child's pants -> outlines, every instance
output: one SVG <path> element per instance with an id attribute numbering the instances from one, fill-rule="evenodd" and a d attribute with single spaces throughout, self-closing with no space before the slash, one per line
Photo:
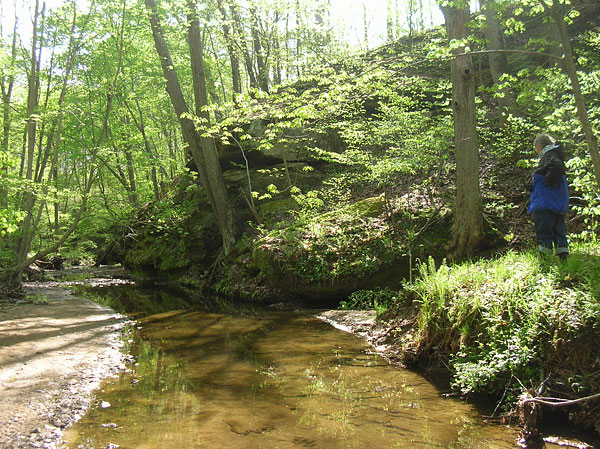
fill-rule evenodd
<path id="1" fill-rule="evenodd" d="M 533 211 L 533 216 L 534 220 L 536 237 L 539 247 L 540 252 L 547 254 L 553 254 L 554 247 L 556 254 L 568 253 L 568 242 L 566 235 L 565 214 L 558 214 L 548 210 Z"/>

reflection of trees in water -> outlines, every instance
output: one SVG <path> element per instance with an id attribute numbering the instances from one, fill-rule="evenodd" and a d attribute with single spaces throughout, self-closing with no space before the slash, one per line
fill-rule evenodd
<path id="1" fill-rule="evenodd" d="M 242 447 L 275 447 L 282 442 L 293 444 L 315 443 L 315 447 L 348 448 L 405 446 L 415 443 L 423 447 L 488 448 L 511 447 L 505 434 L 491 446 L 480 434 L 489 431 L 474 420 L 468 406 L 457 401 L 441 398 L 435 389 L 415 374 L 391 367 L 377 356 L 366 354 L 362 342 L 311 318 L 291 313 L 273 313 L 230 316 L 214 313 L 174 311 L 146 316 L 139 320 L 140 327 L 131 341 L 131 349 L 137 360 L 136 371 L 122 375 L 119 381 L 108 386 L 98 399 L 112 403 L 109 409 L 96 409 L 83 420 L 86 424 L 85 438 L 94 438 L 94 447 L 105 447 L 110 442 L 126 447 L 172 448 L 193 447 L 219 448 Z M 117 423 L 116 429 L 99 429 L 99 423 Z"/>
<path id="2" fill-rule="evenodd" d="M 187 310 L 198 307 L 188 298 L 182 293 L 175 291 L 171 292 L 163 289 L 143 289 L 133 285 L 105 286 L 92 287 L 84 285 L 74 286 L 74 294 L 85 297 L 92 300 L 97 303 L 108 306 L 119 312 L 133 316 L 142 315 L 158 314 L 174 310 Z"/>

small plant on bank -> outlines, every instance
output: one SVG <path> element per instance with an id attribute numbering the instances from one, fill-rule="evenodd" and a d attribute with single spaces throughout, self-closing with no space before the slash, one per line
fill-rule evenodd
<path id="1" fill-rule="evenodd" d="M 352 293 L 349 297 L 347 301 L 341 301 L 339 308 L 343 310 L 369 310 L 374 309 L 377 313 L 378 316 L 388 310 L 391 305 L 398 300 L 398 292 L 388 288 L 383 289 L 367 290 L 360 290 Z"/>
<path id="2" fill-rule="evenodd" d="M 45 305 L 49 304 L 49 299 L 44 295 L 39 293 L 36 293 L 32 294 L 26 295 L 26 302 L 30 304 L 37 305 Z"/>

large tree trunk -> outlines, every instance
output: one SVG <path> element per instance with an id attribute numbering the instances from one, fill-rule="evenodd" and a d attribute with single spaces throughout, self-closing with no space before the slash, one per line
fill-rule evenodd
<path id="1" fill-rule="evenodd" d="M 476 129 L 475 100 L 475 83 L 471 57 L 467 55 L 454 57 L 451 67 L 453 92 L 452 105 L 454 120 L 456 163 L 456 202 L 454 208 L 453 236 L 450 246 L 453 254 L 458 257 L 472 254 L 477 248 L 483 238 L 484 227 L 483 223 L 482 200 L 479 182 L 479 159 Z M 450 7 L 441 7 L 446 20 L 447 35 L 449 40 L 458 40 L 465 39 L 469 34 L 467 24 L 470 19 L 467 3 L 465 1 L 462 8 Z M 464 48 L 456 48 L 455 54 L 463 53 Z"/>
<path id="2" fill-rule="evenodd" d="M 227 256 L 235 243 L 235 231 L 233 213 L 221 169 L 215 143 L 213 137 L 200 137 L 202 153 L 199 157 L 203 158 L 208 176 L 208 180 L 214 201 L 214 206 L 223 240 L 223 249 Z M 206 122 L 206 127 L 210 127 L 210 115 L 205 107 L 209 105 L 207 93 L 203 51 L 198 14 L 197 0 L 188 0 L 188 38 L 191 59 L 196 115 Z"/>
<path id="3" fill-rule="evenodd" d="M 577 114 L 582 126 L 585 135 L 592 161 L 593 169 L 598 189 L 600 189 L 600 154 L 598 146 L 598 141 L 591 124 L 587 113 L 587 109 L 581 89 L 577 73 L 574 59 L 566 24 L 564 20 L 563 7 L 557 0 L 553 0 L 553 6 L 549 7 L 543 0 L 539 0 L 546 11 L 552 18 L 557 25 L 564 54 L 564 62 L 565 68 L 570 79 L 576 105 Z"/>
<path id="4" fill-rule="evenodd" d="M 233 219 L 229 220 L 229 204 L 220 167 L 214 146 L 210 147 L 207 143 L 203 144 L 203 140 L 197 131 L 194 123 L 190 116 L 190 111 L 183 95 L 176 71 L 166 42 L 163 35 L 162 29 L 154 0 L 145 0 L 146 5 L 150 12 L 150 19 L 156 50 L 161 62 L 164 76 L 166 80 L 166 89 L 179 120 L 184 140 L 192 153 L 197 167 L 200 179 L 204 187 L 212 207 L 216 214 L 223 240 L 223 248 L 226 255 L 233 248 L 234 240 Z M 201 105 L 203 101 L 201 97 L 206 98 L 206 91 L 203 92 L 195 86 L 195 93 L 197 104 Z M 195 77 L 203 69 L 197 65 L 197 58 L 193 57 Z M 196 33 L 197 29 L 193 31 L 190 25 L 190 33 Z M 208 156 L 208 163 L 204 158 Z M 196 39 L 192 38 L 192 42 Z"/>

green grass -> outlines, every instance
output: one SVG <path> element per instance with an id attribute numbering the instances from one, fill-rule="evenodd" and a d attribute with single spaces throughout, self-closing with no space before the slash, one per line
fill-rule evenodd
<path id="1" fill-rule="evenodd" d="M 532 386 L 549 376 L 548 388 L 556 388 L 557 394 L 576 394 L 599 390 L 600 384 L 600 348 L 600 252 L 598 246 L 580 245 L 572 248 L 572 253 L 564 263 L 553 257 L 543 257 L 534 252 L 518 253 L 512 252 L 494 259 L 451 265 L 445 263 L 436 267 L 432 259 L 421 265 L 419 279 L 405 287 L 404 297 L 409 296 L 420 303 L 416 341 L 418 357 L 430 360 L 434 359 L 449 368 L 452 374 L 452 386 L 462 394 L 485 393 L 505 397 L 508 402 L 515 398 L 524 386 Z"/>

